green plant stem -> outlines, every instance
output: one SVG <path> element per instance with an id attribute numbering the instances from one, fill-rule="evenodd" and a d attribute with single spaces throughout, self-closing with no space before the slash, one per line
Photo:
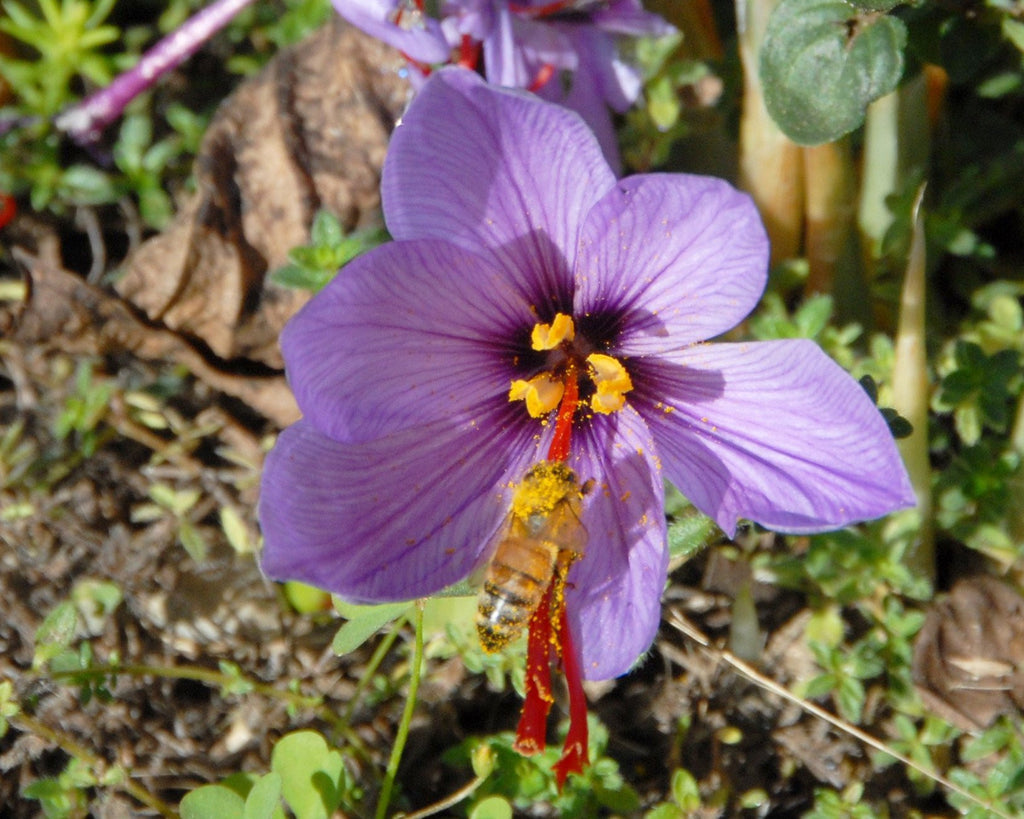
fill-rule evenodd
<path id="1" fill-rule="evenodd" d="M 102 758 L 69 736 L 54 729 L 41 721 L 22 712 L 10 718 L 10 723 L 20 730 L 43 738 L 58 746 L 71 756 L 82 761 L 89 766 L 98 781 L 103 781 L 105 772 L 112 767 Z M 124 771 L 122 781 L 110 787 L 120 787 L 138 801 L 163 816 L 173 818 L 178 816 L 172 808 L 133 779 L 128 771 Z"/>
<path id="2" fill-rule="evenodd" d="M 351 724 L 355 709 L 372 680 L 375 673 L 397 638 L 402 628 L 409 619 L 404 615 L 393 622 L 390 630 L 378 645 L 366 666 L 351 698 L 342 719 L 345 724 Z"/>
<path id="3" fill-rule="evenodd" d="M 414 624 L 415 628 L 414 652 L 410 672 L 409 692 L 386 771 L 374 819 L 384 819 L 390 800 L 405 744 L 407 740 L 416 703 L 416 698 L 422 671 L 424 652 L 423 601 L 417 601 Z"/>

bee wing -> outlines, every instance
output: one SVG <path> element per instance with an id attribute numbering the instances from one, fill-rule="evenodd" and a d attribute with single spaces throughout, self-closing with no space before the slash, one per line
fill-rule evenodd
<path id="1" fill-rule="evenodd" d="M 542 527 L 537 536 L 557 544 L 560 550 L 573 552 L 578 555 L 582 555 L 589 538 L 588 532 L 579 517 L 580 503 L 578 498 L 565 498 L 556 505 Z"/>
<path id="2" fill-rule="evenodd" d="M 527 534 L 526 526 L 510 512 L 490 539 L 467 578 L 467 583 L 472 587 L 477 588 L 482 586 L 489 566 L 493 559 L 499 545 L 504 541 L 513 536 L 523 536 Z"/>

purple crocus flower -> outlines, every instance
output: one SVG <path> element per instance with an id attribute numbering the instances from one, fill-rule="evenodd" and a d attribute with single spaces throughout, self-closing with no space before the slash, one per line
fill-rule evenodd
<path id="1" fill-rule="evenodd" d="M 439 22 L 426 14 L 421 0 L 333 0 L 336 10 L 352 24 L 374 37 L 394 47 L 412 61 L 424 65 L 448 62 L 451 50 Z"/>
<path id="2" fill-rule="evenodd" d="M 512 491 L 532 466 L 551 457 L 560 385 L 578 387 L 580 406 L 571 405 L 566 463 L 594 488 L 581 499 L 580 520 L 590 534 L 585 553 L 569 570 L 564 602 L 586 679 L 604 679 L 625 673 L 655 639 L 668 560 L 662 481 L 666 477 L 731 536 L 742 517 L 781 531 L 800 533 L 832 529 L 913 505 L 914 495 L 886 424 L 860 386 L 809 340 L 704 344 L 739 323 L 755 306 L 766 283 L 768 240 L 751 200 L 719 179 L 686 175 L 638 175 L 617 182 L 592 134 L 577 115 L 527 93 L 493 88 L 469 71 L 450 67 L 431 76 L 395 132 L 382 174 L 385 222 L 395 240 L 354 260 L 288 324 L 281 339 L 288 375 L 305 418 L 283 432 L 266 460 L 259 514 L 266 540 L 261 564 L 271 578 L 304 580 L 357 602 L 394 601 L 430 595 L 468 576 L 483 560 L 509 512 Z"/>
<path id="3" fill-rule="evenodd" d="M 676 29 L 658 15 L 643 10 L 641 0 L 567 0 L 526 0 L 522 2 L 483 0 L 491 4 L 493 25 L 482 37 L 485 75 L 492 82 L 505 86 L 528 88 L 546 99 L 566 106 L 580 114 L 595 133 L 607 157 L 617 166 L 618 148 L 609 108 L 623 113 L 637 100 L 642 88 L 642 76 L 637 67 L 620 55 L 619 40 L 630 37 L 660 37 L 673 33 Z M 562 83 L 558 75 L 571 72 L 571 83 Z"/>
<path id="4" fill-rule="evenodd" d="M 439 63 L 456 62 L 465 67 L 476 68 L 482 52 L 482 67 L 487 80 L 502 86 L 527 89 L 578 112 L 596 133 L 608 159 L 617 165 L 618 151 L 608 107 L 624 113 L 639 96 L 643 82 L 639 70 L 619 54 L 619 40 L 627 37 L 668 35 L 676 30 L 658 15 L 643 10 L 641 0 L 445 0 L 439 5 L 440 20 L 427 16 L 424 0 L 332 0 L 337 11 L 356 26 L 402 51 L 413 64 L 412 78 L 416 84 Z"/>

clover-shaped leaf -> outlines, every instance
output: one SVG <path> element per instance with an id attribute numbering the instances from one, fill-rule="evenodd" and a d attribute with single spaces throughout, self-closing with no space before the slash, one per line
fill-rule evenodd
<path id="1" fill-rule="evenodd" d="M 338 751 L 329 748 L 324 738 L 315 731 L 296 731 L 281 738 L 273 749 L 271 767 L 280 777 L 282 795 L 298 819 L 326 819 L 334 813 L 340 803 L 345 787 L 345 776 L 342 757 Z"/>
<path id="2" fill-rule="evenodd" d="M 769 19 L 760 56 L 760 70 L 768 111 L 779 126 L 794 142 L 811 145 L 834 140 L 858 127 L 863 121 L 867 104 L 895 89 L 903 72 L 903 50 L 906 40 L 906 28 L 899 19 L 876 12 L 864 12 L 841 0 L 782 0 Z"/>

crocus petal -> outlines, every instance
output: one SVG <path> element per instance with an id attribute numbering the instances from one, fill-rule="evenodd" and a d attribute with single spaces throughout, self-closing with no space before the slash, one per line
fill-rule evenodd
<path id="1" fill-rule="evenodd" d="M 592 85 L 602 102 L 620 112 L 625 112 L 633 103 L 641 91 L 643 79 L 641 71 L 620 59 L 616 45 L 612 36 L 595 28 L 578 26 L 565 26 L 578 58 L 579 72 L 574 78 L 573 87 L 584 78 Z M 575 105 L 571 105 L 575 110 L 580 111 Z"/>
<path id="2" fill-rule="evenodd" d="M 601 69 L 591 63 L 584 61 L 584 53 L 580 53 L 581 68 L 575 72 L 568 95 L 556 101 L 575 111 L 583 118 L 594 133 L 611 168 L 617 173 L 621 171 L 621 160 L 616 130 L 601 85 Z M 557 79 L 548 84 L 554 86 L 561 86 Z"/>
<path id="3" fill-rule="evenodd" d="M 502 8 L 496 6 L 495 0 L 446 0 L 441 7 L 442 19 L 442 27 L 448 34 L 449 43 L 457 45 L 464 34 L 479 42 L 490 36 L 496 24 L 496 19 Z"/>
<path id="4" fill-rule="evenodd" d="M 645 11 L 640 0 L 614 0 L 605 8 L 599 8 L 592 13 L 591 18 L 592 23 L 603 30 L 618 34 L 637 36 L 662 37 L 674 33 L 678 30 L 657 14 Z"/>
<path id="5" fill-rule="evenodd" d="M 438 21 L 418 12 L 409 25 L 395 24 L 394 17 L 404 0 L 332 0 L 335 10 L 349 22 L 368 34 L 392 46 L 408 57 L 419 62 L 429 64 L 446 62 L 450 55 L 450 49 Z M 413 11 L 403 11 L 407 15 L 412 15 Z"/>
<path id="6" fill-rule="evenodd" d="M 529 89 L 552 101 L 561 102 L 562 91 L 556 76 L 539 88 L 536 87 L 546 67 L 570 71 L 576 69 L 576 56 L 569 42 L 555 26 L 513 16 L 506 6 L 501 6 L 495 16 L 495 25 L 483 42 L 485 76 L 491 84 L 508 87 Z M 552 89 L 557 89 L 557 97 L 549 93 Z"/>
<path id="7" fill-rule="evenodd" d="M 303 420 L 283 431 L 267 458 L 262 479 L 259 517 L 265 540 L 260 564 L 270 578 L 300 580 L 337 593 L 351 602 L 380 602 L 410 599 L 432 594 L 464 578 L 478 564 L 508 512 L 508 483 L 519 478 L 538 456 L 531 426 L 516 435 L 469 425 L 431 424 L 360 444 L 342 444 L 325 437 Z"/>
<path id="8" fill-rule="evenodd" d="M 617 317 L 620 333 L 614 350 L 621 355 L 649 355 L 714 337 L 736 325 L 755 307 L 767 280 L 768 239 L 751 199 L 721 180 L 702 176 L 653 174 L 630 177 L 616 184 L 587 216 L 576 271 L 575 314 Z"/>
<path id="9" fill-rule="evenodd" d="M 650 431 L 638 414 L 627 407 L 611 416 L 596 416 L 574 441 L 575 457 L 570 461 L 582 481 L 594 478 L 596 484 L 585 498 L 581 519 L 590 536 L 583 557 L 571 568 L 566 598 L 572 630 L 581 649 L 583 675 L 588 679 L 606 679 L 626 673 L 653 641 L 660 621 L 660 601 L 667 574 L 667 552 L 663 484 Z"/>
<path id="10" fill-rule="evenodd" d="M 546 291 L 556 299 L 569 298 L 569 272 L 573 263 L 582 217 L 615 180 L 591 132 L 574 113 L 549 105 L 524 92 L 493 88 L 471 71 L 449 67 L 434 74 L 425 85 L 401 125 L 395 130 L 384 166 L 382 192 L 386 224 L 395 238 L 444 238 L 475 252 L 493 254 L 512 277 L 523 264 L 550 280 Z"/>
<path id="11" fill-rule="evenodd" d="M 821 531 L 876 517 L 914 505 L 915 497 L 887 424 L 861 387 L 810 340 L 788 340 L 742 344 L 704 344 L 641 363 L 642 372 L 633 379 L 644 386 L 633 400 L 651 427 L 667 477 L 704 513 L 714 518 L 727 534 L 734 534 L 738 518 L 749 518 L 769 528 L 795 533 Z"/>
<path id="12" fill-rule="evenodd" d="M 338 441 L 356 441 L 440 419 L 485 421 L 480 406 L 488 402 L 504 407 L 513 375 L 511 343 L 536 321 L 528 302 L 511 290 L 506 277 L 485 260 L 445 241 L 424 240 L 388 243 L 355 259 L 285 327 L 281 344 L 292 388 L 306 419 L 322 433 Z"/>

